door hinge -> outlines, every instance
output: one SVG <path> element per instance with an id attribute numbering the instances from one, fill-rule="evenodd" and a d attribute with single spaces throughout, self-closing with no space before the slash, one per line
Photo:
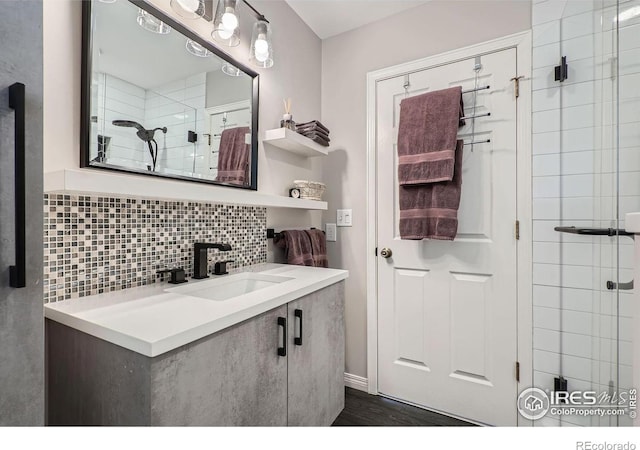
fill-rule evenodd
<path id="1" fill-rule="evenodd" d="M 520 83 L 520 79 L 524 78 L 524 76 L 517 76 L 512 78 L 509 80 L 514 82 L 514 94 L 516 99 L 519 97 L 520 93 L 519 85 Z"/>
<path id="2" fill-rule="evenodd" d="M 516 240 L 519 240 L 520 238 L 520 224 L 519 220 L 516 220 L 515 225 L 515 236 Z"/>
<path id="3" fill-rule="evenodd" d="M 516 381 L 519 382 L 520 382 L 520 363 L 517 361 L 516 360 L 515 367 L 515 371 Z"/>

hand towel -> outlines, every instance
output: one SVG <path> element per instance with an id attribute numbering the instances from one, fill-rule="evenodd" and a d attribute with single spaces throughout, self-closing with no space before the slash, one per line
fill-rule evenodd
<path id="1" fill-rule="evenodd" d="M 325 139 L 321 135 L 313 133 L 314 134 L 309 134 L 304 136 L 319 144 L 324 146 L 328 146 L 330 145 L 329 140 Z"/>
<path id="2" fill-rule="evenodd" d="M 421 185 L 405 186 L 399 186 L 400 218 L 400 231 L 401 239 L 410 240 L 432 239 L 445 240 L 453 240 L 457 233 L 458 222 L 457 214 L 460 203 L 462 176 L 463 140 L 458 140 L 455 152 L 455 162 L 453 180 Z"/>
<path id="3" fill-rule="evenodd" d="M 330 133 L 330 130 L 320 122 L 316 120 L 308 122 L 297 124 L 297 129 L 312 128 L 317 128 L 322 130 L 328 134 Z"/>
<path id="4" fill-rule="evenodd" d="M 311 229 L 309 230 L 305 230 L 310 239 L 311 243 L 313 262 L 314 267 L 328 267 L 328 261 L 326 247 L 326 239 L 325 234 L 322 230 L 316 229 Z"/>
<path id="5" fill-rule="evenodd" d="M 330 142 L 330 136 L 325 133 L 321 131 L 310 131 L 302 132 L 298 131 L 298 133 L 303 135 L 304 136 L 312 139 L 316 137 L 316 136 L 328 142 Z"/>
<path id="6" fill-rule="evenodd" d="M 314 266 L 314 261 L 312 251 L 312 244 L 308 234 L 303 230 L 287 230 L 282 232 L 274 238 L 274 244 L 281 248 L 284 248 L 288 264 L 308 266 Z"/>
<path id="7" fill-rule="evenodd" d="M 237 127 L 224 130 L 221 135 L 218 159 L 218 174 L 215 181 L 244 185 L 248 185 L 250 180 L 249 169 L 250 166 L 251 146 L 246 144 L 245 137 L 250 131 L 250 127 Z"/>
<path id="8" fill-rule="evenodd" d="M 444 181 L 451 181 L 454 175 L 455 155 L 458 127 L 464 124 L 463 117 L 463 107 L 461 86 L 430 92 L 405 99 L 401 101 L 398 131 L 398 175 L 399 183 L 403 186 Z"/>

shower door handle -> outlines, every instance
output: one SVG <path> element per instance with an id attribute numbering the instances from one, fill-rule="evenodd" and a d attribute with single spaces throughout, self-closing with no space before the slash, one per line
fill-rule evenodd
<path id="1" fill-rule="evenodd" d="M 606 286 L 608 290 L 613 290 L 617 289 L 622 290 L 630 290 L 634 289 L 634 280 L 629 281 L 631 282 L 625 282 L 617 283 L 612 281 L 608 281 L 606 282 Z"/>
<path id="2" fill-rule="evenodd" d="M 25 228 L 26 222 L 26 199 L 25 194 L 26 190 L 25 139 L 25 85 L 21 83 L 15 83 L 9 87 L 9 107 L 15 111 L 15 203 L 15 265 L 10 266 L 10 286 L 16 288 L 22 288 L 26 286 L 26 232 Z"/>

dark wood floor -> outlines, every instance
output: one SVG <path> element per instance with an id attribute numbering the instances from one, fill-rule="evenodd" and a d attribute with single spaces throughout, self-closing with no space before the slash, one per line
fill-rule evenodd
<path id="1" fill-rule="evenodd" d="M 332 426 L 473 426 L 473 424 L 419 408 L 378 396 L 371 395 L 351 388 L 346 388 L 345 407 Z"/>

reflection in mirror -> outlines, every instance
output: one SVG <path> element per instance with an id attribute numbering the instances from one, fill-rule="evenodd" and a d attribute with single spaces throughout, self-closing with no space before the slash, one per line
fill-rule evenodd
<path id="1" fill-rule="evenodd" d="M 89 11 L 85 11 L 85 28 L 91 23 L 90 35 L 84 34 L 91 44 L 86 75 L 91 76 L 86 107 L 89 124 L 86 128 L 86 166 L 123 170 L 159 176 L 184 178 L 256 189 L 257 182 L 256 163 L 257 139 L 257 74 L 243 67 L 148 5 L 126 1 L 107 3 L 93 0 Z"/>

